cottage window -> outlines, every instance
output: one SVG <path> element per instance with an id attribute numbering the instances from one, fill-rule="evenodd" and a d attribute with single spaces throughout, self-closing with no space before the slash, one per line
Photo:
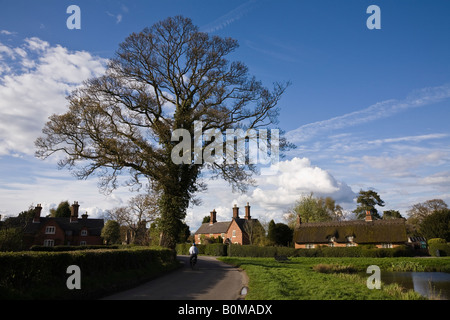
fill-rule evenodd
<path id="1" fill-rule="evenodd" d="M 232 233 L 232 237 L 236 237 L 236 230 L 233 230 Z"/>
<path id="2" fill-rule="evenodd" d="M 85 241 L 80 241 L 80 246 L 88 245 L 87 244 L 87 242 Z"/>
<path id="3" fill-rule="evenodd" d="M 45 230 L 45 234 L 55 234 L 56 228 L 53 226 L 47 226 Z"/>
<path id="4" fill-rule="evenodd" d="M 54 240 L 52 239 L 45 239 L 44 242 L 44 246 L 49 247 L 53 247 L 54 245 Z"/>
<path id="5" fill-rule="evenodd" d="M 314 249 L 315 247 L 315 245 L 313 244 L 306 244 L 305 247 L 307 249 Z"/>
<path id="6" fill-rule="evenodd" d="M 393 247 L 392 243 L 384 243 L 380 246 L 383 248 L 393 248 Z"/>
<path id="7" fill-rule="evenodd" d="M 347 236 L 347 241 L 349 242 L 353 242 L 354 238 L 353 236 Z"/>
<path id="8" fill-rule="evenodd" d="M 81 236 L 87 236 L 88 234 L 87 230 L 86 229 L 82 229 L 84 230 L 81 230 Z"/>

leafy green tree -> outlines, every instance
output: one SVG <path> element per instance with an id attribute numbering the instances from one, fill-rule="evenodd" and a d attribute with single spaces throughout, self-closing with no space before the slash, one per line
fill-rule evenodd
<path id="1" fill-rule="evenodd" d="M 435 238 L 440 238 L 444 239 L 448 242 L 450 242 L 450 209 L 441 209 L 443 210 L 438 210 L 426 216 L 422 221 L 420 225 L 420 231 L 422 235 L 428 239 Z"/>
<path id="2" fill-rule="evenodd" d="M 395 210 L 385 210 L 387 211 L 383 211 L 383 219 L 390 219 L 403 218 L 399 211 Z"/>
<path id="3" fill-rule="evenodd" d="M 274 244 L 276 242 L 275 225 L 276 225 L 273 219 L 269 222 L 268 227 L 268 233 L 267 237 L 269 241 L 269 243 Z"/>
<path id="4" fill-rule="evenodd" d="M 103 228 L 101 232 L 101 236 L 106 243 L 107 244 L 115 244 L 120 243 L 121 238 L 120 233 L 120 226 L 118 222 L 113 220 L 108 220 Z"/>
<path id="5" fill-rule="evenodd" d="M 364 219 L 366 215 L 366 211 L 370 211 L 371 215 L 376 218 L 381 219 L 380 215 L 375 207 L 377 205 L 383 207 L 385 204 L 383 200 L 380 197 L 377 192 L 371 190 L 363 191 L 365 190 L 360 190 L 357 200 L 358 205 L 356 209 L 353 211 L 356 215 L 357 219 Z"/>
<path id="6" fill-rule="evenodd" d="M 296 204 L 292 210 L 295 214 L 301 217 L 302 222 L 315 222 L 330 221 L 335 217 L 334 212 L 334 207 L 332 210 L 331 206 L 335 206 L 334 201 L 330 201 L 331 197 L 328 201 L 322 198 L 315 198 L 312 193 L 307 196 L 303 196 Z"/>
<path id="7" fill-rule="evenodd" d="M 50 209 L 50 216 L 53 217 L 70 217 L 71 213 L 71 211 L 69 201 L 61 201 L 56 209 L 53 209 L 55 208 Z"/>
<path id="8" fill-rule="evenodd" d="M 109 63 L 105 75 L 89 80 L 68 97 L 69 104 L 67 113 L 60 115 L 52 115 L 43 129 L 43 137 L 36 139 L 37 156 L 44 159 L 59 151 L 65 156 L 59 162 L 59 166 L 71 169 L 79 179 L 85 179 L 97 173 L 100 177 L 100 187 L 102 191 L 108 192 L 118 187 L 118 177 L 122 174 L 129 174 L 131 178 L 128 183 L 142 184 L 146 179 L 159 195 L 161 246 L 174 247 L 189 204 L 195 200 L 195 195 L 206 188 L 205 181 L 201 179 L 201 173 L 208 169 L 212 176 L 222 178 L 230 183 L 233 189 L 245 192 L 254 182 L 252 175 L 257 173 L 257 167 L 251 161 L 231 163 L 227 160 L 211 163 L 197 157 L 210 149 L 210 143 L 197 145 L 194 122 L 202 121 L 201 131 L 211 130 L 225 135 L 228 129 L 239 129 L 247 130 L 276 125 L 279 111 L 277 105 L 289 83 L 275 83 L 272 90 L 267 88 L 250 74 L 247 65 L 237 61 L 230 62 L 227 57 L 239 47 L 236 40 L 202 32 L 187 18 L 177 16 L 168 18 L 127 37 Z M 176 129 L 183 129 L 189 132 L 191 149 L 181 164 L 174 163 L 172 155 L 180 141 L 173 141 L 172 135 Z M 280 136 L 280 151 L 291 146 Z M 225 153 L 214 155 L 226 160 Z"/>

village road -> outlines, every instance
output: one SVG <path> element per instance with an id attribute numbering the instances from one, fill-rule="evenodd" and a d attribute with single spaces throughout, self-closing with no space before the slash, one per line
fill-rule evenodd
<path id="1" fill-rule="evenodd" d="M 244 271 L 219 261 L 213 257 L 205 256 L 199 256 L 197 264 L 193 271 L 189 264 L 189 256 L 177 256 L 178 259 L 184 263 L 184 266 L 174 271 L 134 288 L 102 298 L 105 300 L 235 300 L 240 298 L 241 291 L 247 284 L 247 277 Z"/>

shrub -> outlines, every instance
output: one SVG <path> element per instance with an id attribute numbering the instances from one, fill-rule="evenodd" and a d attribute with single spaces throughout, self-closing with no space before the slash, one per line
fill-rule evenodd
<path id="1" fill-rule="evenodd" d="M 446 243 L 446 240 L 441 238 L 434 238 L 428 240 L 428 246 L 429 254 L 433 256 L 450 256 L 450 245 Z"/>
<path id="2" fill-rule="evenodd" d="M 355 247 L 321 247 L 313 249 L 297 249 L 294 256 L 303 257 L 408 257 L 413 256 L 414 252 L 408 247 L 404 246 L 400 246 L 395 248 L 389 249 L 361 246 Z"/>
<path id="3" fill-rule="evenodd" d="M 178 265 L 174 251 L 161 248 L 142 248 L 130 250 L 91 250 L 64 252 L 26 252 L 0 253 L 0 299 L 83 299 L 96 298 L 104 294 L 136 284 L 168 270 L 175 269 Z M 68 290 L 65 282 L 69 276 L 66 272 L 69 265 L 78 265 L 81 270 L 81 276 L 82 290 Z"/>
<path id="4" fill-rule="evenodd" d="M 237 257 L 264 257 L 285 256 L 295 256 L 295 249 L 288 247 L 259 246 L 249 245 L 229 245 L 228 252 L 228 256 Z"/>
<path id="5" fill-rule="evenodd" d="M 204 252 L 205 255 L 216 256 L 227 256 L 227 245 L 226 245 L 222 243 L 215 243 L 211 244 L 205 245 Z"/>

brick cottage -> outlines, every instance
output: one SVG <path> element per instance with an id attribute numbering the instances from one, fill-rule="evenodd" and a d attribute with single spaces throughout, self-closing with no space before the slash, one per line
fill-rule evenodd
<path id="1" fill-rule="evenodd" d="M 201 244 L 202 238 L 204 239 L 222 237 L 224 243 L 228 243 L 245 245 L 252 243 L 252 233 L 258 228 L 262 227 L 258 219 L 251 219 L 249 202 L 245 207 L 245 214 L 244 218 L 239 218 L 239 207 L 235 204 L 232 210 L 233 212 L 232 221 L 218 222 L 216 218 L 216 212 L 214 209 L 210 214 L 210 221 L 207 223 L 203 223 L 195 233 L 195 242 Z"/>
<path id="2" fill-rule="evenodd" d="M 101 236 L 101 231 L 104 225 L 104 219 L 90 219 L 87 214 L 82 214 L 80 219 L 78 216 L 79 208 L 78 202 L 74 202 L 71 207 L 71 213 L 70 217 L 41 217 L 42 206 L 39 203 L 34 210 L 34 216 L 31 222 L 27 224 L 24 234 L 24 241 L 27 247 L 34 245 L 54 246 L 59 245 L 71 245 L 75 246 L 84 245 L 99 245 L 103 244 Z"/>

